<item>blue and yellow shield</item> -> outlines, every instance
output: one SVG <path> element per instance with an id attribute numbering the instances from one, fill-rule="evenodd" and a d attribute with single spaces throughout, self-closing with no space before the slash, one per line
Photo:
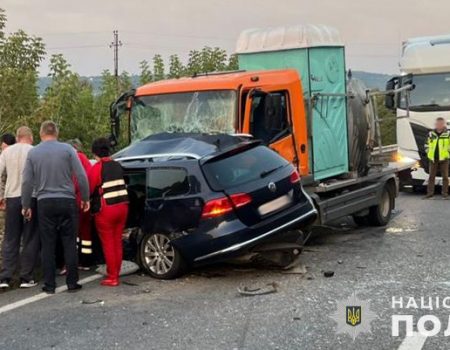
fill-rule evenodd
<path id="1" fill-rule="evenodd" d="M 361 322 L 361 306 L 346 306 L 346 323 L 351 326 L 356 326 L 360 324 Z"/>

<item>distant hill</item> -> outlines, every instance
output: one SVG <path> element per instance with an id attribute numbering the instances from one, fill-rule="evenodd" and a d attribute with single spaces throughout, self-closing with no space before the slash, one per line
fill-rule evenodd
<path id="1" fill-rule="evenodd" d="M 354 78 L 361 80 L 366 84 L 368 88 L 373 89 L 385 90 L 386 84 L 387 81 L 391 79 L 393 75 L 382 74 L 378 73 L 373 73 L 361 71 L 352 71 L 352 74 Z"/>
<path id="2" fill-rule="evenodd" d="M 366 84 L 369 89 L 375 89 L 384 90 L 386 83 L 392 76 L 387 74 L 373 73 L 361 71 L 352 71 L 353 77 L 362 80 Z M 51 78 L 47 77 L 41 77 L 38 82 L 39 94 L 42 95 L 45 91 L 47 87 L 51 84 Z M 82 77 L 91 82 L 94 88 L 95 93 L 99 91 L 101 83 L 101 76 L 91 76 L 87 77 Z M 139 76 L 134 75 L 131 77 L 134 86 L 139 86 Z"/>

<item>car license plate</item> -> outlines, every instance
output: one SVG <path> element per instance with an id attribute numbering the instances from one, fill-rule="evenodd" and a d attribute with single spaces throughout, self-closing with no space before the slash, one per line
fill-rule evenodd
<path id="1" fill-rule="evenodd" d="M 270 213 L 281 209 L 291 204 L 292 203 L 293 191 L 291 190 L 288 194 L 284 195 L 273 200 L 260 206 L 258 209 L 259 214 L 262 216 L 266 215 Z"/>

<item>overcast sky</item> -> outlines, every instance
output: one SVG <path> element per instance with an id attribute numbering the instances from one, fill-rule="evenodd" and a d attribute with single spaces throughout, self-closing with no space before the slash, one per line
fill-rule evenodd
<path id="1" fill-rule="evenodd" d="M 338 29 L 346 45 L 347 67 L 357 70 L 387 73 L 397 73 L 401 41 L 409 37 L 450 33 L 450 1 L 446 0 L 233 0 L 81 0 L 74 1 L 54 0 L 1 0 L 0 6 L 7 11 L 8 20 L 7 31 L 11 32 L 21 28 L 29 33 L 44 37 L 49 54 L 63 53 L 77 72 L 83 75 L 98 75 L 103 69 L 112 68 L 112 52 L 108 45 L 112 40 L 112 30 L 118 29 L 123 45 L 120 50 L 120 69 L 137 74 L 139 61 L 152 58 L 156 52 L 166 57 L 174 52 L 185 58 L 188 50 L 205 46 L 219 46 L 233 53 L 236 40 L 241 30 L 248 28 L 300 24 L 328 24 Z M 47 72 L 47 60 L 40 71 L 44 76 Z"/>

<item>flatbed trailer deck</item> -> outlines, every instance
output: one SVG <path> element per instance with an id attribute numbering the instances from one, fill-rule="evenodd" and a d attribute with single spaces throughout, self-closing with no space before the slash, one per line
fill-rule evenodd
<path id="1" fill-rule="evenodd" d="M 311 196 L 319 213 L 317 224 L 323 225 L 345 216 L 352 215 L 356 223 L 360 225 L 372 224 L 380 227 L 389 221 L 392 209 L 395 207 L 395 200 L 399 191 L 399 185 L 398 174 L 403 171 L 407 171 L 414 165 L 415 161 L 411 159 L 406 158 L 396 161 L 380 162 L 381 166 L 372 166 L 366 176 L 360 176 L 330 179 L 316 183 L 304 183 L 304 188 Z M 378 157 L 388 159 L 394 159 L 397 148 L 396 144 L 395 145 L 383 146 L 382 149 L 375 149 L 373 153 L 374 158 Z"/>
<path id="2" fill-rule="evenodd" d="M 415 161 L 409 160 L 411 161 L 399 162 L 389 162 L 388 165 L 381 168 L 371 168 L 366 176 L 352 178 L 342 179 L 332 179 L 322 182 L 316 186 L 313 186 L 313 192 L 320 193 L 324 193 L 340 189 L 359 184 L 375 180 L 385 176 L 393 174 L 397 174 L 400 172 L 411 168 L 411 166 L 415 164 Z"/>

